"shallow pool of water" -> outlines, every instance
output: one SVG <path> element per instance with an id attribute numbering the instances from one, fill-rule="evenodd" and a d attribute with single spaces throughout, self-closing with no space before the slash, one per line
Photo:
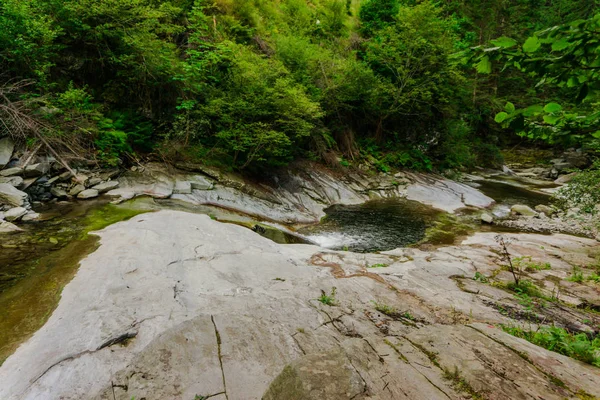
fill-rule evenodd
<path id="1" fill-rule="evenodd" d="M 334 249 L 343 249 L 360 252 L 383 251 L 414 244 L 424 238 L 426 230 L 432 224 L 439 212 L 431 208 L 412 201 L 401 199 L 371 201 L 361 205 L 335 205 L 325 210 L 327 215 L 320 224 L 301 229 L 299 232 L 309 240 L 323 247 Z"/>

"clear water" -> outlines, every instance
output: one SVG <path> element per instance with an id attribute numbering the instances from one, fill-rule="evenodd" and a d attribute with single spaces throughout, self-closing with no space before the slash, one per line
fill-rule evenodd
<path id="1" fill-rule="evenodd" d="M 431 208 L 412 201 L 401 199 L 372 201 L 361 205 L 335 205 L 325 210 L 327 217 L 319 224 L 299 230 L 308 240 L 323 247 L 334 249 L 345 249 L 358 252 L 385 251 L 416 243 L 424 238 L 426 229 L 432 224 L 439 212 Z"/>

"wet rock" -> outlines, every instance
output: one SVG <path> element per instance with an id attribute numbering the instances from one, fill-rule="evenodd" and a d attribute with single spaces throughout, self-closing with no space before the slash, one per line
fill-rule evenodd
<path id="1" fill-rule="evenodd" d="M 492 224 L 494 220 L 493 216 L 491 214 L 487 213 L 482 213 L 480 217 L 481 221 L 488 224 Z"/>
<path id="2" fill-rule="evenodd" d="M 85 186 L 82 184 L 78 184 L 69 190 L 68 194 L 72 196 L 75 196 L 85 190 Z"/>
<path id="3" fill-rule="evenodd" d="M 50 191 L 51 194 L 55 197 L 60 198 L 58 199 L 63 199 L 68 197 L 68 193 L 63 189 L 61 189 L 57 187 L 52 187 Z"/>
<path id="4" fill-rule="evenodd" d="M 297 400 L 330 399 L 342 400 L 347 399 L 360 399 L 366 388 L 363 380 L 346 356 L 341 351 L 306 355 L 286 366 L 278 377 L 272 382 L 261 400 L 284 400 L 293 399 Z"/>
<path id="5" fill-rule="evenodd" d="M 14 144 L 13 140 L 9 137 L 5 137 L 0 139 L 0 169 L 5 167 L 10 161 L 14 150 Z"/>
<path id="6" fill-rule="evenodd" d="M 0 204 L 8 204 L 13 206 L 20 207 L 24 205 L 28 199 L 28 195 L 24 192 L 17 189 L 13 186 L 7 183 L 0 183 Z"/>
<path id="7" fill-rule="evenodd" d="M 9 222 L 5 221 L 0 221 L 0 234 L 5 233 L 9 233 L 13 232 L 22 231 L 22 229 L 15 225 Z"/>
<path id="8" fill-rule="evenodd" d="M 173 194 L 191 194 L 192 192 L 192 186 L 190 181 L 179 181 L 179 180 L 175 182 L 175 185 L 173 190 Z"/>
<path id="9" fill-rule="evenodd" d="M 94 189 L 87 189 L 78 193 L 77 196 L 78 199 L 88 199 L 98 197 L 99 193 L 98 190 Z"/>
<path id="10" fill-rule="evenodd" d="M 114 189 L 116 189 L 120 186 L 118 181 L 110 181 L 102 183 L 101 183 L 92 187 L 100 193 L 104 193 Z"/>
<path id="11" fill-rule="evenodd" d="M 25 167 L 24 174 L 25 177 L 38 177 L 43 175 L 50 171 L 50 164 L 45 162 L 41 162 L 41 163 L 32 164 Z"/>
<path id="12" fill-rule="evenodd" d="M 23 169 L 19 167 L 11 167 L 13 168 L 8 168 L 1 171 L 0 172 L 0 176 L 7 177 L 18 175 L 20 175 L 23 173 Z"/>
<path id="13" fill-rule="evenodd" d="M 520 204 L 516 204 L 518 205 L 513 205 L 511 208 L 511 212 L 515 214 L 520 215 L 532 217 L 538 215 L 536 214 L 538 213 L 528 206 Z"/>
<path id="14" fill-rule="evenodd" d="M 9 184 L 17 188 L 19 188 L 23 186 L 24 181 L 22 177 L 18 176 L 11 176 L 9 177 L 0 177 L 0 183 L 4 183 Z"/>
<path id="15" fill-rule="evenodd" d="M 12 222 L 18 220 L 26 214 L 27 214 L 28 210 L 26 208 L 22 207 L 15 207 L 5 212 L 5 217 L 6 221 Z"/>

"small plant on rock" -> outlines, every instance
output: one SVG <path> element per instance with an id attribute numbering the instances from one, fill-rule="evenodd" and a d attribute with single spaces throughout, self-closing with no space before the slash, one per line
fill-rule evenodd
<path id="1" fill-rule="evenodd" d="M 336 287 L 333 287 L 329 295 L 323 290 L 321 290 L 321 295 L 318 299 L 318 301 L 325 305 L 332 306 L 333 306 L 337 305 L 337 301 L 335 297 L 336 295 Z"/>
<path id="2" fill-rule="evenodd" d="M 583 273 L 579 267 L 573 267 L 573 269 L 570 277 L 567 278 L 567 280 L 572 282 L 581 283 L 585 280 L 584 279 Z"/>
<path id="3" fill-rule="evenodd" d="M 478 281 L 482 283 L 488 283 L 489 281 L 489 279 L 484 275 L 477 271 L 472 279 L 476 281 Z"/>
<path id="4" fill-rule="evenodd" d="M 385 304 L 374 301 L 373 302 L 376 310 L 387 316 L 393 317 L 397 314 L 397 310 L 393 307 Z"/>
<path id="5" fill-rule="evenodd" d="M 494 238 L 500 247 L 500 255 L 501 259 L 507 263 L 508 270 L 512 273 L 514 280 L 515 285 L 519 287 L 520 278 L 522 274 L 522 269 L 517 263 L 513 263 L 513 261 L 508 248 L 512 242 L 511 239 L 506 239 L 503 235 L 498 235 Z"/>
<path id="6" fill-rule="evenodd" d="M 369 266 L 366 267 L 369 268 L 383 268 L 388 267 L 388 264 L 381 263 L 377 263 Z"/>

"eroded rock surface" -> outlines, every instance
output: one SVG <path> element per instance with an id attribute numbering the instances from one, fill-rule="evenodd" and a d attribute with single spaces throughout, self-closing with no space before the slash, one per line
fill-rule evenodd
<path id="1" fill-rule="evenodd" d="M 47 323 L 0 366 L 0 399 L 193 399 L 195 395 L 227 400 L 272 399 L 290 400 L 276 385 L 289 381 L 302 395 L 337 393 L 332 399 L 466 399 L 476 394 L 485 399 L 576 398 L 576 394 L 600 395 L 600 369 L 538 347 L 502 332 L 497 323 L 518 323 L 519 302 L 506 290 L 472 279 L 475 273 L 500 279 L 509 272 L 501 270 L 493 233 L 478 233 L 459 245 L 431 250 L 399 249 L 381 254 L 362 254 L 331 251 L 308 245 L 278 245 L 242 227 L 218 223 L 207 216 L 174 211 L 162 211 L 136 216 L 99 232 L 101 247 L 83 260 L 76 276 L 63 290 L 62 299 Z M 535 258 L 552 257 L 552 270 L 535 271 L 529 277 L 550 292 L 556 277 L 566 277 L 572 264 L 591 263 L 590 253 L 597 249 L 596 241 L 562 235 L 512 234 L 514 256 L 527 254 Z M 588 329 L 600 322 L 574 308 L 558 313 L 556 305 L 535 311 L 541 319 L 563 326 L 590 318 Z M 586 293 L 565 286 L 561 293 L 566 299 L 599 298 L 598 290 L 589 285 Z M 325 367 L 333 367 L 332 378 L 341 377 L 338 385 L 323 388 Z M 334 298 L 328 305 L 317 300 L 324 294 Z"/>
<path id="2" fill-rule="evenodd" d="M 494 203 L 492 199 L 470 186 L 433 175 L 410 173 L 371 176 L 364 174 L 347 174 L 326 170 L 317 165 L 306 165 L 301 169 L 283 171 L 271 177 L 269 184 L 249 182 L 234 174 L 204 169 L 205 177 L 151 162 L 143 171 L 131 172 L 120 178 L 120 188 L 107 193 L 124 200 L 141 195 L 148 195 L 157 198 L 171 198 L 197 205 L 212 205 L 243 213 L 266 220 L 287 224 L 302 224 L 318 222 L 325 214 L 323 210 L 332 204 L 360 204 L 370 199 L 399 197 L 417 201 L 451 213 L 465 207 L 485 208 Z"/>

